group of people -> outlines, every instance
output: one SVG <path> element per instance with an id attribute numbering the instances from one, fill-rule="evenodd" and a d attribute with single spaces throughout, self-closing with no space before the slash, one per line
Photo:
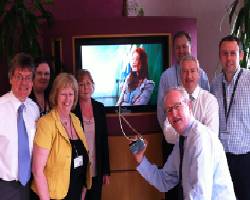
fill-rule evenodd
<path id="1" fill-rule="evenodd" d="M 92 98 L 94 90 L 94 81 L 89 71 L 85 69 L 79 70 L 75 77 L 68 73 L 61 73 L 57 75 L 51 86 L 51 69 L 47 61 L 43 59 L 36 60 L 35 65 L 31 56 L 24 53 L 19 53 L 12 59 L 9 72 L 11 91 L 0 98 L 0 187 L 1 199 L 14 200 L 41 199 L 41 200 L 58 199 L 73 200 L 78 199 L 101 199 L 102 184 L 109 184 L 110 171 L 107 127 L 104 106 Z M 197 58 L 191 55 L 191 38 L 187 32 L 179 31 L 173 38 L 174 49 L 177 63 L 169 68 L 162 74 L 158 91 L 157 116 L 165 137 L 166 161 L 162 168 L 150 163 L 144 155 L 148 144 L 147 140 L 144 149 L 132 155 L 138 163 L 137 170 L 146 180 L 160 191 L 165 192 L 168 200 L 186 199 L 241 200 L 250 200 L 249 188 L 250 180 L 250 127 L 249 119 L 250 113 L 250 89 L 248 85 L 250 81 L 250 71 L 240 68 L 240 61 L 243 57 L 242 46 L 238 38 L 231 35 L 222 38 L 219 44 L 219 56 L 223 71 L 213 79 L 210 87 L 206 73 L 201 68 Z M 154 83 L 148 79 L 147 62 L 147 56 L 143 48 L 137 48 L 133 53 L 133 59 L 131 73 L 127 78 L 118 105 L 126 105 L 147 103 L 154 88 Z"/>
<path id="2" fill-rule="evenodd" d="M 166 143 L 164 146 L 166 150 L 166 161 L 162 169 L 151 163 L 150 163 L 144 155 L 148 142 L 143 150 L 134 155 L 135 159 L 138 163 L 137 170 L 146 180 L 160 191 L 166 193 L 166 200 L 193 199 L 236 200 L 250 200 L 250 195 L 249 187 L 250 183 L 250 175 L 249 171 L 250 165 L 250 105 L 250 90 L 249 86 L 250 80 L 250 70 L 240 68 L 240 62 L 244 55 L 241 42 L 236 36 L 229 35 L 221 39 L 219 46 L 219 59 L 223 70 L 212 80 L 210 88 L 206 74 L 199 66 L 199 62 L 195 57 L 191 56 L 191 39 L 187 32 L 180 31 L 173 38 L 174 49 L 177 63 L 166 70 L 162 74 L 159 87 L 157 110 L 157 115 L 159 123 L 164 133 Z"/>
<path id="3" fill-rule="evenodd" d="M 66 199 L 70 200 L 75 199 L 101 199 L 102 185 L 109 184 L 109 179 L 110 173 L 108 139 L 105 113 L 103 104 L 96 101 L 91 97 L 94 91 L 94 81 L 89 71 L 82 69 L 78 71 L 76 79 L 73 75 L 66 73 L 61 73 L 57 75 L 50 89 L 51 73 L 51 69 L 47 61 L 43 59 L 37 59 L 34 65 L 33 59 L 30 55 L 23 53 L 19 53 L 14 56 L 11 62 L 9 73 L 9 78 L 11 86 L 11 91 L 0 98 L 0 187 L 1 199 L 10 200 L 18 200 L 39 199 L 43 200 L 56 199 Z"/>

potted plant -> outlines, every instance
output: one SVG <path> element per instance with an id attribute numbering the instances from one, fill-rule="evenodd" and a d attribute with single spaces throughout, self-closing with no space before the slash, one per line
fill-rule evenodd
<path id="1" fill-rule="evenodd" d="M 241 67 L 245 68 L 249 68 L 249 64 L 248 66 L 249 61 L 250 39 L 250 0 L 234 0 L 232 4 L 230 6 L 228 10 L 229 12 L 229 23 L 231 26 L 231 33 L 236 36 L 239 37 L 242 42 L 243 46 L 244 54 L 244 58 L 241 64 Z"/>
<path id="2" fill-rule="evenodd" d="M 0 3 L 0 52 L 1 58 L 8 62 L 12 58 L 15 53 L 22 51 L 30 54 L 35 57 L 41 55 L 41 49 L 38 38 L 41 23 L 44 22 L 51 26 L 53 18 L 51 13 L 44 8 L 44 4 L 52 3 L 52 0 L 29 0 L 31 1 L 23 0 L 1 0 Z"/>

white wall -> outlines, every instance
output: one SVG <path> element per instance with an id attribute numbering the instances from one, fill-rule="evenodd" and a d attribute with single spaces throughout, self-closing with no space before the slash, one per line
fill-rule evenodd
<path id="1" fill-rule="evenodd" d="M 174 16 L 191 17 L 197 19 L 197 36 L 198 34 L 197 42 L 198 46 L 197 47 L 198 53 L 197 51 L 198 58 L 202 66 L 204 66 L 205 71 L 208 73 L 210 81 L 214 77 L 215 73 L 220 71 L 218 55 L 218 44 L 221 38 L 226 35 L 230 33 L 228 22 L 228 16 L 227 14 L 222 25 L 222 30 L 220 30 L 220 23 L 222 19 L 225 14 L 227 9 L 233 0 L 222 0 L 216 1 L 206 0 L 137 0 L 139 4 L 143 6 L 145 16 Z"/>

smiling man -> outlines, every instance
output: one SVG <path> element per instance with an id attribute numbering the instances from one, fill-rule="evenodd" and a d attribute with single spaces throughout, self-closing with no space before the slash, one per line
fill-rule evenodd
<path id="1" fill-rule="evenodd" d="M 23 53 L 19 53 L 12 59 L 9 73 L 9 77 L 11 86 L 11 91 L 0 98 L 0 189 L 1 199 L 16 200 L 29 200 L 29 181 L 31 170 L 31 156 L 33 145 L 33 140 L 35 133 L 35 123 L 39 116 L 39 111 L 37 105 L 32 100 L 28 98 L 32 89 L 33 69 L 33 62 L 31 56 Z"/>
<path id="2" fill-rule="evenodd" d="M 237 37 L 229 35 L 221 39 L 219 46 L 219 56 L 222 67 L 222 71 L 212 82 L 211 92 L 216 96 L 219 104 L 219 110 L 220 122 L 219 133 L 220 139 L 226 152 L 229 167 L 233 182 L 236 195 L 239 200 L 250 200 L 250 192 L 249 188 L 250 182 L 250 171 L 249 173 L 250 165 L 250 89 L 249 85 L 250 81 L 250 74 L 249 70 L 240 68 L 240 61 L 244 56 L 241 43 Z"/>
<path id="3" fill-rule="evenodd" d="M 173 37 L 173 52 L 174 54 L 176 59 L 176 63 L 169 67 L 163 72 L 161 76 L 158 90 L 157 105 L 157 118 L 160 125 L 163 131 L 164 127 L 164 122 L 166 119 L 166 113 L 164 113 L 164 103 L 163 101 L 165 92 L 172 87 L 174 87 L 181 86 L 180 67 L 180 63 L 181 59 L 185 56 L 191 55 L 192 52 L 191 47 L 191 37 L 188 32 L 182 31 L 178 31 Z M 209 83 L 207 75 L 200 67 L 199 69 L 199 83 L 200 87 L 206 90 L 209 90 Z M 163 160 L 167 160 L 168 155 L 172 152 L 173 148 L 173 144 L 169 143 L 168 144 L 165 140 L 161 142 L 163 142 L 163 146 L 164 156 Z M 170 200 L 176 200 L 177 192 L 176 188 L 173 188 L 173 190 L 168 191 L 167 195 L 167 199 Z"/>
<path id="4" fill-rule="evenodd" d="M 183 88 L 177 87 L 179 88 L 171 88 L 166 94 L 164 100 L 165 107 L 168 119 L 173 128 L 178 132 L 182 139 L 175 145 L 173 150 L 163 168 L 164 169 L 160 169 L 155 165 L 151 164 L 144 155 L 146 148 L 136 154 L 133 154 L 136 160 L 139 164 L 137 167 L 138 172 L 152 185 L 162 192 L 166 192 L 178 184 L 179 184 L 178 199 L 193 200 L 236 200 L 235 196 L 224 150 L 216 134 L 212 133 L 210 129 L 205 126 L 198 121 L 194 119 L 190 106 L 189 96 Z"/>
<path id="5" fill-rule="evenodd" d="M 199 86 L 199 81 L 200 77 L 199 70 L 199 62 L 195 57 L 187 55 L 189 56 L 184 56 L 180 62 L 181 76 L 181 81 L 182 85 L 190 96 L 192 112 L 196 120 L 200 121 L 200 122 L 208 127 L 218 136 L 219 130 L 219 108 L 217 100 L 213 95 Z M 170 124 L 166 118 L 164 125 L 164 129 L 163 130 L 165 138 L 168 143 L 175 144 L 178 139 L 179 135 Z"/>
<path id="6" fill-rule="evenodd" d="M 164 122 L 166 118 L 166 114 L 164 112 L 164 104 L 163 100 L 165 92 L 172 87 L 174 87 L 181 86 L 180 67 L 180 62 L 182 58 L 186 56 L 191 55 L 191 37 L 187 32 L 183 31 L 178 31 L 173 37 L 173 48 L 174 52 L 173 52 L 176 58 L 176 63 L 169 67 L 163 72 L 161 76 L 158 90 L 157 105 L 157 117 L 160 125 L 163 130 L 163 128 Z M 209 90 L 209 83 L 207 75 L 203 70 L 202 68 L 199 68 L 199 83 L 200 87 L 206 90 Z"/>

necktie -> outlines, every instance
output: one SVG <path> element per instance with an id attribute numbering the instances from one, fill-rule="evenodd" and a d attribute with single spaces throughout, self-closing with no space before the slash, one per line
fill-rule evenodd
<path id="1" fill-rule="evenodd" d="M 17 123 L 18 135 L 18 179 L 22 185 L 27 185 L 25 184 L 29 181 L 31 169 L 31 162 L 29 148 L 28 134 L 27 134 L 23 117 L 23 110 L 25 106 L 23 104 L 19 106 L 18 111 Z"/>
<path id="2" fill-rule="evenodd" d="M 189 94 L 189 98 L 191 102 L 194 100 L 194 96 L 193 98 L 192 94 Z"/>
<path id="3" fill-rule="evenodd" d="M 183 160 L 184 148 L 184 142 L 185 138 L 184 136 L 180 136 L 179 139 L 179 144 L 180 158 L 179 173 L 179 178 L 178 193 L 178 200 L 183 200 L 184 198 L 183 192 L 182 181 L 182 164 Z"/>

